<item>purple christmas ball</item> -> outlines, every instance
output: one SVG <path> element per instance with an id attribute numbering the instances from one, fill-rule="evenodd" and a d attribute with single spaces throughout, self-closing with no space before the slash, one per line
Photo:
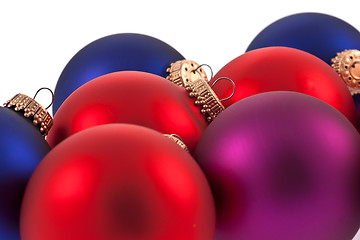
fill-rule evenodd
<path id="1" fill-rule="evenodd" d="M 233 104 L 217 117 L 208 127 L 198 145 L 195 156 L 207 176 L 213 191 L 217 208 L 217 239 L 222 240 L 290 240 L 351 240 L 360 226 L 360 135 L 350 122 L 339 112 L 328 104 L 310 96 L 294 92 L 269 92 L 252 96 Z"/>

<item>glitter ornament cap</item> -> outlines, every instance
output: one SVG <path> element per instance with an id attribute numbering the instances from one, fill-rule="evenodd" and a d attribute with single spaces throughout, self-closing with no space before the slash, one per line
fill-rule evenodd
<path id="1" fill-rule="evenodd" d="M 165 78 L 176 84 L 180 86 L 185 87 L 189 85 L 190 83 L 195 81 L 199 79 L 204 79 L 205 81 L 209 81 L 208 80 L 207 76 L 203 68 L 197 63 L 193 61 L 189 60 L 181 60 L 171 64 L 167 71 L 169 74 L 169 76 Z"/>
<path id="2" fill-rule="evenodd" d="M 360 51 L 358 50 L 345 50 L 337 54 L 337 56 L 332 59 L 332 67 L 338 74 L 343 80 L 349 88 L 350 91 L 352 95 L 357 94 L 355 93 L 360 93 Z"/>
<path id="3" fill-rule="evenodd" d="M 187 147 L 183 141 L 178 135 L 174 134 L 164 134 L 165 137 L 167 137 L 172 140 L 177 144 L 183 149 L 188 152 L 189 152 L 188 148 Z"/>
<path id="4" fill-rule="evenodd" d="M 2 105 L 5 107 L 10 108 L 17 112 L 23 112 L 24 117 L 32 120 L 33 124 L 39 128 L 40 133 L 45 137 L 53 124 L 53 119 L 49 113 L 45 108 L 32 98 L 24 94 L 19 93 Z"/>
<path id="5" fill-rule="evenodd" d="M 197 105 L 201 106 L 201 113 L 205 115 L 208 122 L 210 122 L 214 120 L 225 108 L 210 86 L 208 84 L 206 80 L 202 79 L 198 79 L 194 81 L 189 83 L 189 84 L 186 88 L 187 91 L 189 91 L 189 96 L 192 97 L 196 98 L 195 103 L 195 105 Z"/>

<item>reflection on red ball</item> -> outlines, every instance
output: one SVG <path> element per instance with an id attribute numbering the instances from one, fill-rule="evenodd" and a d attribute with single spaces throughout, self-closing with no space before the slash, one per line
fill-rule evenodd
<path id="1" fill-rule="evenodd" d="M 194 105 L 194 100 L 190 98 L 186 90 L 159 76 L 150 73 L 131 71 L 122 71 L 101 76 L 85 84 L 72 93 L 64 102 L 57 112 L 54 118 L 54 124 L 48 135 L 47 140 L 50 146 L 53 147 L 66 138 L 73 134 L 94 126 L 111 123 L 127 123 L 139 125 L 151 128 L 165 134 L 179 134 L 191 152 L 194 150 L 203 132 L 208 124 L 205 118 L 200 112 L 200 108 Z"/>
<path id="2" fill-rule="evenodd" d="M 210 84 L 220 77 L 227 77 L 233 80 L 236 86 L 236 91 L 234 96 L 230 99 L 223 102 L 223 106 L 227 107 L 240 100 L 259 93 L 273 91 L 293 91 L 303 93 L 317 98 L 324 101 L 334 107 L 341 112 L 357 127 L 356 112 L 354 103 L 348 89 L 343 81 L 330 66 L 318 58 L 306 52 L 291 48 L 285 47 L 267 47 L 248 52 L 236 58 L 227 64 L 215 75 Z M 220 99 L 225 98 L 231 94 L 233 90 L 233 86 L 226 81 L 220 81 L 212 88 Z"/>
<path id="3" fill-rule="evenodd" d="M 24 197 L 21 216 L 21 234 L 23 240 L 140 240 L 209 240 L 214 238 L 215 226 L 215 208 L 210 188 L 204 175 L 194 159 L 185 151 L 169 139 L 156 131 L 139 126 L 124 124 L 108 124 L 86 130 L 72 136 L 65 140 L 52 150 L 43 160 L 31 178 Z"/>

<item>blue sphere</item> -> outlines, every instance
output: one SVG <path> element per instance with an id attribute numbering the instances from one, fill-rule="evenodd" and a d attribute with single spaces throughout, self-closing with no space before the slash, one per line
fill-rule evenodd
<path id="1" fill-rule="evenodd" d="M 115 34 L 101 38 L 89 44 L 79 51 L 69 62 L 64 69 L 57 83 L 54 95 L 53 112 L 54 115 L 63 102 L 71 93 L 84 84 L 97 77 L 113 72 L 122 71 L 140 71 L 155 74 L 164 77 L 168 75 L 166 71 L 170 64 L 179 60 L 185 59 L 179 52 L 161 40 L 141 34 L 127 33 L 122 34 Z"/>
<path id="2" fill-rule="evenodd" d="M 0 239 L 13 240 L 20 240 L 19 223 L 19 217 L 21 204 L 24 191 L 28 180 L 39 163 L 50 150 L 49 146 L 40 132 L 33 124 L 30 120 L 25 118 L 21 113 L 8 108 L 0 107 Z"/>
<path id="3" fill-rule="evenodd" d="M 331 66 L 331 59 L 335 57 L 337 53 L 347 49 L 355 49 L 360 50 L 360 34 L 358 30 L 346 22 L 338 18 L 329 15 L 318 13 L 300 13 L 285 17 L 271 24 L 259 33 L 251 43 L 246 51 L 249 51 L 260 48 L 274 46 L 282 46 L 295 48 L 313 54 L 327 63 Z"/>
<path id="4" fill-rule="evenodd" d="M 353 95 L 353 99 L 355 103 L 357 112 L 359 113 L 360 98 L 360 93 L 357 93 Z"/>

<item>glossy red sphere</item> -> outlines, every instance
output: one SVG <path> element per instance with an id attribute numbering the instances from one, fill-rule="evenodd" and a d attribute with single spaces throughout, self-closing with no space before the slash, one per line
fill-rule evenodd
<path id="1" fill-rule="evenodd" d="M 47 138 L 49 145 L 53 147 L 66 138 L 73 134 L 94 126 L 111 123 L 127 123 L 139 125 L 151 128 L 165 134 L 176 134 L 180 136 L 191 152 L 194 150 L 203 132 L 208 124 L 205 118 L 200 112 L 200 108 L 194 105 L 194 100 L 190 98 L 186 90 L 159 76 L 150 73 L 131 71 L 122 71 L 101 76 L 85 84 L 71 94 L 59 109 L 54 117 L 54 124 Z"/>
<path id="2" fill-rule="evenodd" d="M 175 143 L 160 133 L 150 129 L 139 126 L 126 124 L 108 124 L 86 130 L 72 136 L 65 140 L 53 149 L 43 160 L 31 178 L 24 197 L 21 215 L 21 230 L 22 240 L 150 240 L 207 240 L 214 239 L 215 227 L 215 208 L 210 188 L 204 175 L 194 159 L 185 151 Z"/>
<path id="3" fill-rule="evenodd" d="M 235 95 L 231 99 L 222 102 L 225 108 L 240 100 L 259 93 L 273 91 L 293 91 L 303 93 L 317 98 L 326 102 L 341 112 L 357 127 L 356 112 L 355 105 L 350 93 L 343 81 L 331 67 L 315 56 L 300 50 L 286 47 L 268 47 L 247 52 L 231 61 L 227 64 L 215 75 L 210 84 L 220 77 L 227 77 L 235 81 L 236 89 Z M 226 81 L 220 81 L 212 88 L 220 99 L 228 97 L 233 92 L 233 86 Z"/>

